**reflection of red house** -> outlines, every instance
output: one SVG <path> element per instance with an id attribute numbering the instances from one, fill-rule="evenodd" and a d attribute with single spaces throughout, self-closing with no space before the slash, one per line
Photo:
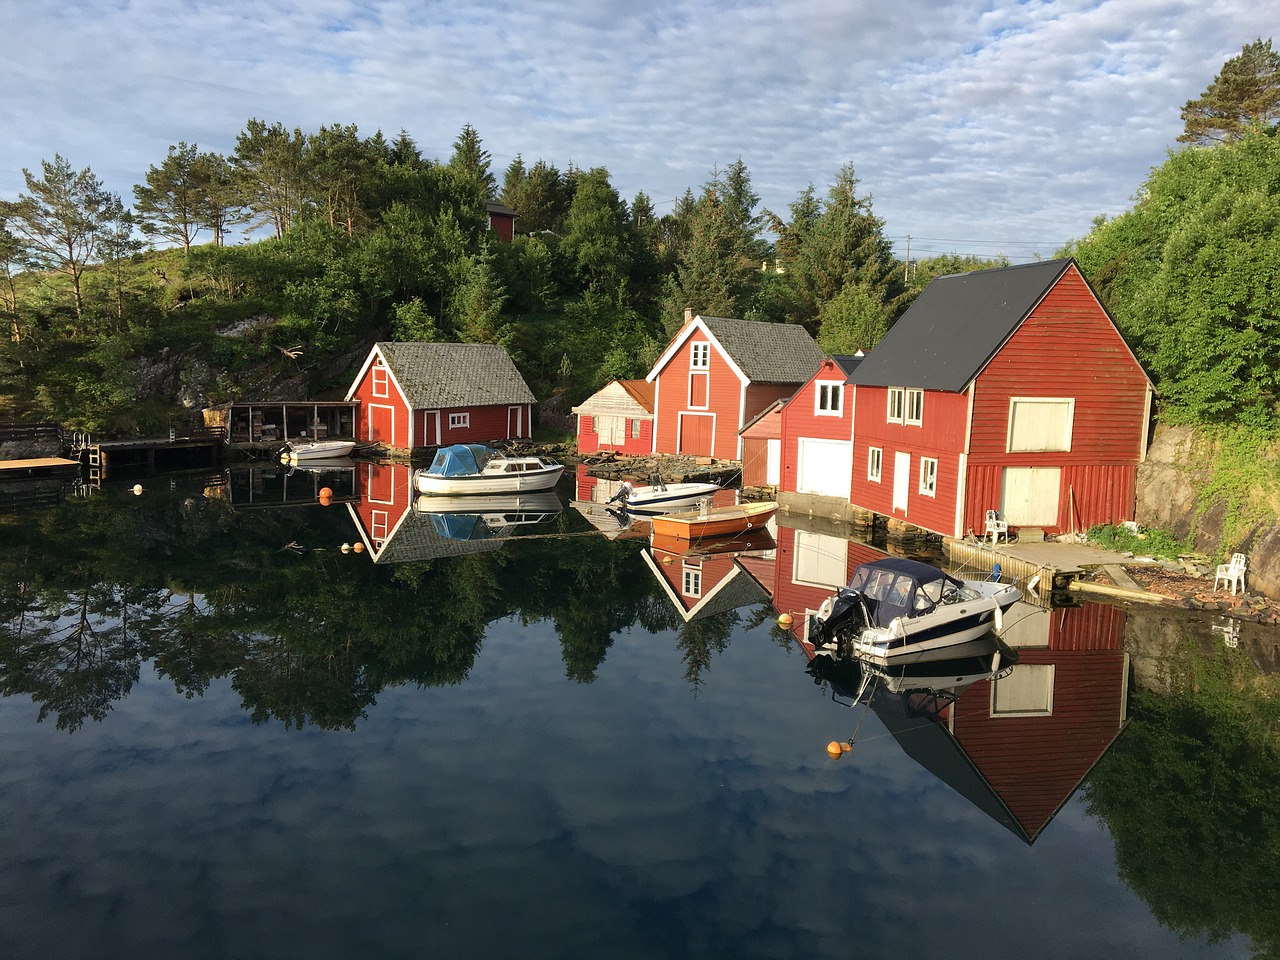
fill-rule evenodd
<path id="1" fill-rule="evenodd" d="M 985 511 L 997 508 L 1012 527 L 1035 527 L 1054 533 L 1133 518 L 1136 469 L 1145 456 L 1152 385 L 1074 261 L 1063 259 L 937 278 L 849 377 L 856 390 L 851 504 L 949 537 L 983 530 Z"/>
<path id="2" fill-rule="evenodd" d="M 472 442 L 484 443 L 530 437 L 534 397 L 504 347 L 487 344 L 378 342 L 373 347 L 345 396 L 360 403 L 356 433 L 358 439 L 404 449 Z"/>
<path id="3" fill-rule="evenodd" d="M 776 400 L 790 396 L 820 365 L 824 355 L 803 326 L 696 316 L 689 312 L 684 325 L 645 378 L 654 385 L 655 436 L 652 452 L 712 457 L 741 460 L 739 429 Z"/>
<path id="4" fill-rule="evenodd" d="M 854 390 L 846 385 L 846 380 L 864 358 L 857 356 L 837 356 L 825 359 L 820 367 L 783 407 L 781 415 L 781 451 L 783 466 L 780 489 L 787 492 L 830 496 L 849 502 L 852 464 Z"/>
<path id="5" fill-rule="evenodd" d="M 1023 621 L 1005 636 L 1018 644 L 1019 659 L 1007 676 L 977 682 L 963 691 L 955 703 L 930 718 L 935 722 L 922 724 L 920 717 L 908 718 L 896 729 L 895 716 L 877 704 L 877 710 L 908 754 L 989 815 L 1029 843 L 1034 842 L 1123 729 L 1127 707 L 1128 660 L 1122 646 L 1125 610 L 1107 605 L 1048 610 L 1021 606 L 1013 613 Z"/>
<path id="6" fill-rule="evenodd" d="M 631 455 L 643 455 L 652 452 L 654 389 L 652 384 L 644 380 L 622 380 L 609 383 L 571 411 L 578 417 L 577 448 L 580 454 L 610 451 Z"/>
<path id="7" fill-rule="evenodd" d="M 793 620 L 792 633 L 799 638 L 807 637 L 808 617 L 838 588 L 847 584 L 854 570 L 859 564 L 883 558 L 885 553 L 867 544 L 835 536 L 787 527 L 778 527 L 772 603 L 779 612 L 792 614 Z"/>
<path id="8" fill-rule="evenodd" d="M 768 603 L 768 591 L 740 565 L 738 554 L 734 551 L 704 555 L 672 552 L 653 546 L 643 551 L 644 560 L 685 622 L 757 604 Z M 751 545 L 744 541 L 744 548 Z"/>

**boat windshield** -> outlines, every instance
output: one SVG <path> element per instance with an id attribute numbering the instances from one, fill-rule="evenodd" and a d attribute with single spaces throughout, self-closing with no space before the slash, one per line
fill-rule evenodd
<path id="1" fill-rule="evenodd" d="M 449 477 L 480 473 L 484 466 L 497 452 L 491 448 L 478 444 L 460 444 L 440 448 L 427 472 L 431 475 Z"/>
<path id="2" fill-rule="evenodd" d="M 960 582 L 934 567 L 913 561 L 897 559 L 890 559 L 861 565 L 856 568 L 848 586 L 862 595 L 871 621 L 878 626 L 887 626 L 896 616 L 917 616 L 931 611 L 961 586 Z"/>

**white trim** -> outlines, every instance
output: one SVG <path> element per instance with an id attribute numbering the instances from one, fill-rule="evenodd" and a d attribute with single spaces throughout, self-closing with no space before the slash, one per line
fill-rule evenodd
<path id="1" fill-rule="evenodd" d="M 471 425 L 470 416 L 470 410 L 459 412 L 453 412 L 449 413 L 448 430 L 463 429 L 469 429 Z"/>
<path id="2" fill-rule="evenodd" d="M 1145 463 L 1147 456 L 1153 396 L 1154 390 L 1148 382 L 1145 392 L 1144 408 L 1139 451 L 1139 463 Z"/>
<path id="3" fill-rule="evenodd" d="M 867 473 L 867 481 L 873 483 L 882 484 L 883 472 L 883 447 L 868 446 Z M 876 467 L 874 474 L 872 468 L 873 460 Z M 872 453 L 878 454 L 878 457 L 873 458 Z"/>
<path id="4" fill-rule="evenodd" d="M 678 455 L 682 445 L 683 431 L 683 419 L 687 416 L 710 417 L 712 421 L 711 451 L 710 456 L 715 457 L 715 451 L 717 432 L 717 414 L 713 411 L 683 410 L 677 412 L 677 432 L 675 449 Z"/>
<path id="5" fill-rule="evenodd" d="M 938 478 L 938 459 L 934 457 L 923 457 L 919 457 L 918 492 L 923 496 L 936 497 Z"/>
<path id="6" fill-rule="evenodd" d="M 511 421 L 511 412 L 514 410 L 517 414 L 517 428 L 515 437 L 519 439 L 524 438 L 524 421 L 525 415 L 524 411 L 525 405 L 508 405 L 507 409 L 508 427 L 508 431 L 510 431 Z"/>
<path id="7" fill-rule="evenodd" d="M 651 432 L 651 453 L 656 453 L 658 448 L 660 417 L 660 397 L 661 383 L 654 381 L 654 403 L 653 418 L 654 426 Z"/>
<path id="8" fill-rule="evenodd" d="M 925 391 L 921 388 L 904 388 L 903 424 L 914 426 L 922 426 Z M 912 397 L 918 398 L 919 404 L 919 416 L 912 418 L 910 411 Z"/>
<path id="9" fill-rule="evenodd" d="M 728 366 L 740 380 L 749 382 L 749 379 L 733 359 L 723 348 L 700 316 L 695 316 L 693 320 L 686 324 L 659 358 L 645 379 L 650 382 L 656 381 L 662 371 L 697 330 L 702 331 Z"/>
<path id="10" fill-rule="evenodd" d="M 886 422 L 891 423 L 900 424 L 904 423 L 905 407 L 905 388 L 901 387 L 888 387 L 886 397 Z M 893 400 L 896 393 L 900 402 L 900 408 L 897 416 L 892 415 L 894 406 Z"/>
<path id="11" fill-rule="evenodd" d="M 900 510 L 905 517 L 908 512 L 910 484 L 911 460 L 911 452 L 901 451 L 895 451 L 893 482 L 893 491 L 891 503 L 891 511 L 895 512 Z"/>
<path id="12" fill-rule="evenodd" d="M 959 538 L 964 535 L 963 524 L 965 509 L 965 502 L 967 491 L 967 454 L 961 453 L 958 460 L 958 471 L 957 493 L 955 501 L 955 514 L 953 532 L 954 537 Z"/>
<path id="13" fill-rule="evenodd" d="M 814 415 L 822 417 L 842 417 L 844 413 L 844 388 L 846 384 L 842 381 L 821 380 L 815 381 L 814 402 Z M 829 402 L 833 396 L 835 401 L 834 407 L 823 408 L 821 403 L 822 393 L 826 387 Z"/>
<path id="14" fill-rule="evenodd" d="M 967 391 L 967 407 L 963 453 L 967 456 L 971 451 L 973 416 L 976 392 L 976 380 L 969 384 Z"/>
<path id="15" fill-rule="evenodd" d="M 688 372 L 688 385 L 686 397 L 686 409 L 693 410 L 711 410 L 710 395 L 710 373 L 700 368 L 696 370 L 692 369 Z M 705 382 L 704 395 L 706 402 L 703 406 L 693 404 L 693 385 L 695 378 L 702 378 Z"/>

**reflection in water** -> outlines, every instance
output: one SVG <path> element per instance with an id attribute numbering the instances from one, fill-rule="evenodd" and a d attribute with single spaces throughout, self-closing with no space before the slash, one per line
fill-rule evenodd
<path id="1" fill-rule="evenodd" d="M 406 470 L 361 464 L 345 504 L 281 498 L 273 510 L 261 506 L 280 473 L 232 497 L 228 478 L 104 493 L 0 522 L 0 955 L 33 955 L 420 955 L 423 942 L 463 955 L 804 956 L 897 955 L 906 927 L 946 943 L 953 956 L 1027 955 L 1029 944 L 1055 944 L 1063 955 L 1171 956 L 1189 950 L 1116 882 L 1125 880 L 1202 956 L 1242 957 L 1251 951 L 1233 931 L 1247 930 L 1262 952 L 1275 946 L 1277 778 L 1273 705 L 1247 696 L 1249 636 L 1229 650 L 1203 625 L 1157 691 L 1141 690 L 1126 734 L 1126 648 L 1153 617 L 1108 606 L 1017 612 L 1004 633 L 1018 660 L 988 650 L 981 659 L 824 679 L 854 711 L 812 696 L 796 655 L 806 615 L 878 549 L 822 532 L 779 527 L 754 549 L 661 551 L 661 544 L 603 537 L 575 510 L 519 527 L 539 535 L 462 541 L 444 537 L 410 500 Z M 838 765 L 820 756 L 835 724 L 858 744 Z M 1081 783 L 1105 831 L 1071 798 Z M 996 901 L 1005 907 L 1001 924 L 973 921 Z M 768 622 L 781 612 L 795 615 L 790 634 Z M 794 890 L 823 891 L 820 911 Z M 920 886 L 921 873 L 964 881 Z M 340 552 L 354 532 L 364 554 Z"/>

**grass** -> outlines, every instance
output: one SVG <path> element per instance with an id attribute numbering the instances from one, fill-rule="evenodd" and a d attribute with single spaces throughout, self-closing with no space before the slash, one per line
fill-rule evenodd
<path id="1" fill-rule="evenodd" d="M 1089 541 L 1108 550 L 1131 553 L 1163 560 L 1176 560 L 1179 556 L 1194 552 L 1189 544 L 1179 540 L 1166 531 L 1155 529 L 1143 529 L 1136 533 L 1125 527 L 1114 525 L 1102 525 L 1091 528 L 1087 535 Z"/>

